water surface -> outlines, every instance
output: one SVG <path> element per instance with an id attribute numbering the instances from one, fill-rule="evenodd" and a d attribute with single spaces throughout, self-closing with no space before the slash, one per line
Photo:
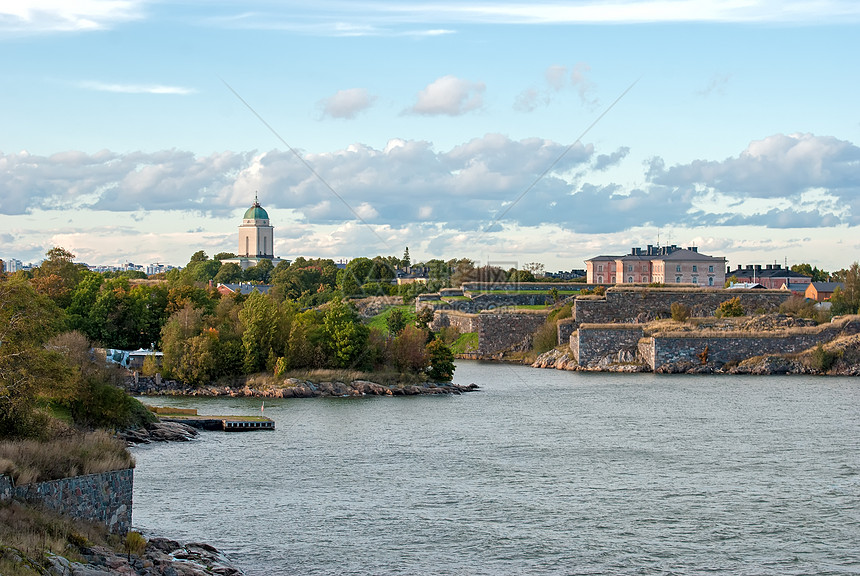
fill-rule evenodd
<path id="1" fill-rule="evenodd" d="M 265 400 L 265 414 L 276 421 L 276 432 L 203 433 L 198 441 L 135 447 L 134 526 L 165 537 L 206 541 L 228 553 L 249 575 L 436 574 L 440 575 L 561 574 L 860 574 L 860 378 L 677 376 L 590 374 L 460 361 L 454 381 L 480 384 L 482 391 L 458 396 Z M 261 399 L 157 398 L 146 402 L 198 408 L 201 414 L 259 414 Z"/>

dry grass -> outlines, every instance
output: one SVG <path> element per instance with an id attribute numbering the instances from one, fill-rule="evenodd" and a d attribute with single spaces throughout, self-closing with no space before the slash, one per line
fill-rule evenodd
<path id="1" fill-rule="evenodd" d="M 47 441 L 25 440 L 0 442 L 0 473 L 10 474 L 18 485 L 129 468 L 134 466 L 134 461 L 124 443 L 103 431 L 96 431 Z"/>
<path id="2" fill-rule="evenodd" d="M 62 555 L 72 560 L 80 561 L 79 551 L 83 546 L 100 545 L 115 548 L 118 544 L 117 538 L 109 534 L 103 525 L 73 519 L 54 512 L 16 502 L 11 502 L 0 505 L 0 571 L 4 576 L 32 575 L 43 574 L 45 570 L 37 564 L 46 552 Z"/>

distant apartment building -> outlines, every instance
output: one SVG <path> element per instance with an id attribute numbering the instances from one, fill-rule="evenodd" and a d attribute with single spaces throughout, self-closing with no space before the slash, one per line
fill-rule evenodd
<path id="1" fill-rule="evenodd" d="M 675 245 L 665 246 L 653 246 L 649 245 L 645 248 L 632 247 L 630 254 L 622 256 L 606 255 L 597 256 L 586 261 L 586 283 L 611 285 L 660 283 L 671 284 L 693 284 L 705 287 L 724 287 L 726 259 L 701 254 L 696 247 L 682 248 Z"/>
<path id="2" fill-rule="evenodd" d="M 760 265 L 739 265 L 733 270 L 727 267 L 726 278 L 735 277 L 739 283 L 757 283 L 768 289 L 780 289 L 784 288 L 802 292 L 811 283 L 811 278 L 783 267 L 778 264 L 769 264 L 764 266 Z"/>
<path id="3" fill-rule="evenodd" d="M 3 270 L 8 273 L 12 273 L 17 272 L 23 269 L 23 264 L 21 260 L 11 258 L 7 260 L 5 259 L 1 262 L 3 262 Z"/>

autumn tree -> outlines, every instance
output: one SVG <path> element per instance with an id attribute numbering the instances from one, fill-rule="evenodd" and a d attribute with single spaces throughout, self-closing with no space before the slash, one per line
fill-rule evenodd
<path id="1" fill-rule="evenodd" d="M 860 264 L 856 261 L 846 270 L 839 271 L 839 275 L 842 286 L 836 288 L 830 300 L 832 305 L 831 310 L 833 314 L 856 314 L 860 313 Z"/>

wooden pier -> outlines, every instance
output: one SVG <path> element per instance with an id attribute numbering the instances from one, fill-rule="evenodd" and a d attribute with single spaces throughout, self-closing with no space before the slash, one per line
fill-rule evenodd
<path id="1" fill-rule="evenodd" d="M 181 409 L 166 407 L 147 407 L 153 412 L 157 414 L 160 420 L 167 422 L 177 422 L 204 430 L 215 431 L 240 432 L 262 430 L 275 430 L 275 423 L 272 419 L 262 416 L 199 416 L 196 409 Z"/>

